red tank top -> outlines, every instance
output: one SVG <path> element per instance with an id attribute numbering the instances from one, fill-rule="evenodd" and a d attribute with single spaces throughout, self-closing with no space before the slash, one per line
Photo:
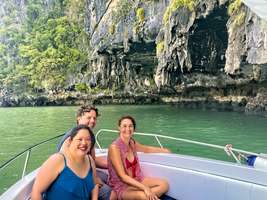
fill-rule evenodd
<path id="1" fill-rule="evenodd" d="M 136 177 L 136 173 L 137 159 L 135 155 L 134 158 L 134 159 L 131 163 L 127 158 L 126 156 L 125 162 L 127 170 L 128 169 L 132 167 L 132 175 L 134 179 Z"/>

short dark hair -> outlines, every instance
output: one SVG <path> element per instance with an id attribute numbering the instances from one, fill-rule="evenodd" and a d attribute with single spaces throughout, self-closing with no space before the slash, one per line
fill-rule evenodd
<path id="1" fill-rule="evenodd" d="M 96 117 L 100 116 L 100 115 L 97 108 L 93 105 L 84 105 L 80 107 L 77 111 L 76 116 L 77 118 L 82 116 L 85 114 L 83 113 L 89 112 L 93 110 L 96 112 Z"/>
<path id="2" fill-rule="evenodd" d="M 119 120 L 118 122 L 118 126 L 120 126 L 122 121 L 125 119 L 128 119 L 132 121 L 134 127 L 134 131 L 136 128 L 136 124 L 135 120 L 132 116 L 128 115 L 124 116 L 122 116 Z"/>
<path id="3" fill-rule="evenodd" d="M 70 134 L 70 139 L 73 140 L 73 139 L 77 134 L 79 131 L 80 130 L 84 129 L 88 130 L 90 136 L 91 142 L 90 152 L 89 150 L 90 153 L 95 144 L 95 137 L 92 130 L 86 125 L 78 125 L 76 126 L 75 127 L 71 129 Z"/>

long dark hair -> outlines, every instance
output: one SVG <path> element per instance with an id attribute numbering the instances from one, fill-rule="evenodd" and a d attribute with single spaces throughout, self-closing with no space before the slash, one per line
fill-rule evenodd
<path id="1" fill-rule="evenodd" d="M 91 155 L 91 150 L 92 150 L 95 144 L 95 137 L 92 130 L 86 125 L 78 125 L 73 128 L 72 129 L 70 132 L 70 138 L 72 141 L 75 136 L 76 136 L 80 129 L 81 130 L 83 129 L 88 130 L 90 136 L 91 142 L 91 146 L 89 152 Z"/>

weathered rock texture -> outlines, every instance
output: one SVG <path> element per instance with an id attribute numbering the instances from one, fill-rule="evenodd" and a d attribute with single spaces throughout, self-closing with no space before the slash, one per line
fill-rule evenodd
<path id="1" fill-rule="evenodd" d="M 212 101 L 214 106 L 231 110 L 245 111 L 256 113 L 266 114 L 264 96 L 264 92 L 267 75 L 266 71 L 267 61 L 267 27 L 266 22 L 258 17 L 242 4 L 239 11 L 229 17 L 227 10 L 229 4 L 228 0 L 203 0 L 198 2 L 192 12 L 185 6 L 180 7 L 170 14 L 166 24 L 162 21 L 170 0 L 146 1 L 100 0 L 102 1 L 88 0 L 88 20 L 87 26 L 91 36 L 91 42 L 94 52 L 88 73 L 91 77 L 92 84 L 101 88 L 118 89 L 127 94 L 137 94 L 145 91 L 149 94 L 156 94 L 160 97 L 158 102 L 171 102 L 183 105 L 195 105 L 197 101 L 198 106 L 210 106 Z M 144 19 L 140 20 L 137 9 L 144 9 Z M 128 2 L 128 10 L 119 10 L 124 2 Z M 244 17 L 238 20 L 240 13 L 244 13 Z"/>
<path id="2" fill-rule="evenodd" d="M 76 93 L 68 94 L 63 91 L 56 94 L 38 94 L 34 97 L 25 95 L 23 98 L 11 97 L 0 98 L 0 106 L 27 105 L 53 105 L 78 104 L 83 102 L 100 103 L 174 103 L 183 106 L 216 108 L 227 110 L 243 111 L 267 116 L 266 88 L 267 70 L 267 22 L 261 19 L 248 8 L 243 5 L 229 17 L 228 12 L 229 0 L 195 0 L 196 4 L 192 9 L 185 5 L 171 11 L 166 18 L 166 13 L 172 1 L 164 0 L 86 0 L 86 20 L 85 27 L 89 35 L 93 51 L 89 58 L 90 63 L 81 76 L 83 81 L 94 90 L 94 94 L 86 94 Z"/>

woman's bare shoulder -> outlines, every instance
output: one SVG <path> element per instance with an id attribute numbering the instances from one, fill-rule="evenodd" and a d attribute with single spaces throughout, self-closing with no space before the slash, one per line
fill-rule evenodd
<path id="1" fill-rule="evenodd" d="M 62 168 L 64 165 L 64 155 L 61 153 L 56 153 L 52 155 L 44 162 L 44 164 L 42 165 L 47 166 L 47 165 L 59 168 Z"/>
<path id="2" fill-rule="evenodd" d="M 120 152 L 120 151 L 119 147 L 115 144 L 112 144 L 110 145 L 108 150 L 109 154 L 114 154 L 115 153 L 116 154 Z"/>

